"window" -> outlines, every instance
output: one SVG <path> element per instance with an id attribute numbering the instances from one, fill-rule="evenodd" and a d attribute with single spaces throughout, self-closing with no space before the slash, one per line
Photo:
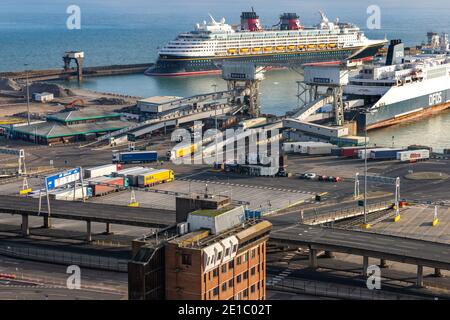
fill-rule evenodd
<path id="1" fill-rule="evenodd" d="M 190 254 L 182 254 L 182 264 L 185 265 L 192 265 L 192 255 Z"/>
<path id="2" fill-rule="evenodd" d="M 240 266 L 241 262 L 242 259 L 240 255 L 239 257 L 237 257 L 236 261 L 238 266 L 239 264 Z"/>
<path id="3" fill-rule="evenodd" d="M 222 285 L 222 292 L 226 291 L 227 289 L 227 284 L 225 281 Z"/>
<path id="4" fill-rule="evenodd" d="M 252 276 L 255 275 L 256 271 L 256 267 L 251 268 L 251 272 L 250 270 Z"/>
<path id="5" fill-rule="evenodd" d="M 239 275 L 236 277 L 237 283 L 241 283 L 242 279 L 242 277 L 243 276 Z"/>
<path id="6" fill-rule="evenodd" d="M 252 285 L 250 289 L 250 292 L 253 293 L 255 292 L 255 285 Z"/>
<path id="7" fill-rule="evenodd" d="M 248 278 L 248 271 L 245 271 L 243 274 L 244 281 L 245 280 L 249 279 Z"/>
<path id="8" fill-rule="evenodd" d="M 231 288 L 234 286 L 233 279 L 230 279 L 228 282 L 228 287 Z"/>
<path id="9" fill-rule="evenodd" d="M 215 287 L 213 290 L 213 296 L 217 296 L 219 293 L 219 287 Z"/>
<path id="10" fill-rule="evenodd" d="M 226 248 L 225 252 L 225 256 L 228 256 L 230 253 L 230 248 Z"/>
<path id="11" fill-rule="evenodd" d="M 246 298 L 248 297 L 248 289 L 245 289 L 243 292 L 243 297 Z"/>
<path id="12" fill-rule="evenodd" d="M 220 260 L 222 257 L 222 251 L 218 253 L 217 259 Z"/>
<path id="13" fill-rule="evenodd" d="M 252 249 L 251 254 L 251 258 L 255 258 L 256 254 L 256 249 Z"/>
<path id="14" fill-rule="evenodd" d="M 234 261 L 230 261 L 228 265 L 229 270 L 230 269 L 233 269 L 234 267 Z"/>
<path id="15" fill-rule="evenodd" d="M 218 273 L 218 268 L 217 268 L 213 270 L 213 277 L 217 277 L 219 272 Z"/>
<path id="16" fill-rule="evenodd" d="M 237 250 L 237 246 L 239 245 L 236 244 L 234 245 L 233 246 L 233 250 L 231 251 L 236 252 Z"/>
<path id="17" fill-rule="evenodd" d="M 227 271 L 227 265 L 225 264 L 223 265 L 222 265 L 221 269 L 222 273 L 228 272 Z"/>

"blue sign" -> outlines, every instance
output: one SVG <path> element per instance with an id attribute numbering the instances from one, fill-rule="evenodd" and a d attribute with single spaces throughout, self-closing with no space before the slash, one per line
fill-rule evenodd
<path id="1" fill-rule="evenodd" d="M 46 189 L 48 190 L 52 190 L 56 188 L 75 181 L 81 178 L 81 168 L 77 168 L 73 169 L 62 172 L 45 178 Z"/>

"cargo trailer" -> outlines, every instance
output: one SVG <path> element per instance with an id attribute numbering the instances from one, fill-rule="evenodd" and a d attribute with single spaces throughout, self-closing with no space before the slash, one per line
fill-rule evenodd
<path id="1" fill-rule="evenodd" d="M 430 158 L 430 151 L 426 149 L 422 149 L 424 150 L 416 150 L 402 151 L 397 153 L 397 160 L 404 161 L 411 161 L 426 160 Z"/>
<path id="2" fill-rule="evenodd" d="M 110 175 L 118 171 L 118 164 L 107 164 L 105 165 L 88 168 L 84 170 L 84 174 L 85 178 L 92 178 L 99 177 L 107 175 Z"/>
<path id="3" fill-rule="evenodd" d="M 92 191 L 92 196 L 100 196 L 119 191 L 119 190 L 124 189 L 128 187 L 127 178 L 121 177 L 97 177 L 99 178 L 92 179 L 87 182 Z"/>
<path id="4" fill-rule="evenodd" d="M 112 160 L 113 163 L 120 163 L 124 164 L 131 163 L 144 163 L 153 162 L 158 160 L 158 155 L 156 151 L 132 151 L 130 152 L 117 152 L 113 153 Z"/>
<path id="5" fill-rule="evenodd" d="M 80 186 L 75 187 L 75 191 L 73 187 L 72 188 L 56 189 L 49 192 L 49 198 L 55 200 L 62 200 L 66 201 L 83 200 L 83 194 L 85 198 L 88 198 L 92 196 L 92 194 L 87 186 L 82 187 Z"/>
<path id="6" fill-rule="evenodd" d="M 401 151 L 404 151 L 404 149 L 394 149 L 390 148 L 392 149 L 384 149 L 372 150 L 368 159 L 373 160 L 393 160 L 397 159 L 397 153 Z"/>
<path id="7" fill-rule="evenodd" d="M 175 178 L 174 173 L 172 170 L 164 169 L 161 169 L 157 170 L 153 170 L 143 174 L 138 175 L 137 178 L 137 185 L 140 187 L 145 187 L 152 186 L 157 184 L 169 182 L 174 180 Z"/>

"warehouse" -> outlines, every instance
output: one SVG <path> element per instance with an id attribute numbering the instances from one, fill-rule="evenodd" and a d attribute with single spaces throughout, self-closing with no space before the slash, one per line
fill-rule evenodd
<path id="1" fill-rule="evenodd" d="M 47 121 L 37 122 L 27 125 L 26 124 L 7 126 L 4 127 L 6 134 L 12 139 L 19 139 L 33 142 L 39 144 L 45 144 L 49 145 L 81 141 L 90 141 L 101 135 L 128 127 L 130 124 L 126 121 L 121 121 L 119 113 L 106 113 L 94 110 L 88 111 L 84 110 L 82 111 L 77 111 L 63 112 L 51 115 L 47 117 Z"/>

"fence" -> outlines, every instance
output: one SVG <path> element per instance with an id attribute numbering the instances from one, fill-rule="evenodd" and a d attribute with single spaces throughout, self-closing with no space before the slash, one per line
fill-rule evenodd
<path id="1" fill-rule="evenodd" d="M 405 300 L 416 299 L 414 297 L 402 294 L 389 293 L 381 290 L 369 290 L 368 288 L 360 287 L 337 285 L 323 283 L 315 281 L 291 278 L 278 279 L 268 278 L 267 283 L 267 289 L 284 289 L 293 290 L 299 293 L 303 293 L 307 295 L 350 300 Z"/>
<path id="2" fill-rule="evenodd" d="M 87 254 L 67 252 L 55 250 L 18 246 L 0 245 L 0 255 L 43 262 L 67 265 L 76 265 L 80 267 L 122 272 L 127 272 L 127 268 L 128 260 L 124 260 L 115 258 L 96 256 Z"/>

